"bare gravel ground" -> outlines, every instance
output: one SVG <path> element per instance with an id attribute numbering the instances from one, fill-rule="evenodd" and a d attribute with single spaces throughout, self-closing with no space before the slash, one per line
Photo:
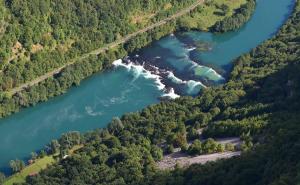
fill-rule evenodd
<path id="1" fill-rule="evenodd" d="M 217 161 L 215 160 L 230 158 L 236 156 L 238 156 L 242 153 L 239 151 L 236 152 L 227 152 L 210 154 L 197 156 L 196 157 L 192 157 L 182 153 L 183 152 L 177 152 L 170 155 L 165 156 L 163 160 L 157 163 L 158 168 L 163 170 L 168 169 L 173 169 L 177 163 L 180 167 L 186 167 L 192 164 L 204 164 L 211 161 Z"/>
<path id="2" fill-rule="evenodd" d="M 163 160 L 157 162 L 157 167 L 162 170 L 170 169 L 174 169 L 177 163 L 180 167 L 186 167 L 193 164 L 204 164 L 211 161 L 216 161 L 220 159 L 225 159 L 240 155 L 242 153 L 239 151 L 235 151 L 231 152 L 231 151 L 219 153 L 210 154 L 195 156 L 190 156 L 180 151 L 180 149 L 175 149 L 175 152 L 171 154 L 167 155 L 164 156 Z M 239 138 L 224 138 L 222 139 L 216 139 L 217 142 L 222 144 L 231 143 L 234 145 L 239 145 L 241 142 Z"/>

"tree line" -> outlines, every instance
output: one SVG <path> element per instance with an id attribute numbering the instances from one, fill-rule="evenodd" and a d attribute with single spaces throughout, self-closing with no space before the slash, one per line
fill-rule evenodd
<path id="1" fill-rule="evenodd" d="M 234 185 L 273 184 L 294 184 L 300 180 L 299 136 L 300 132 L 299 121 L 300 103 L 299 105 L 300 91 L 299 37 L 300 13 L 300 4 L 298 0 L 294 12 L 276 36 L 236 60 L 228 82 L 224 86 L 208 88 L 195 98 L 185 97 L 172 101 L 152 105 L 139 112 L 124 115 L 120 119 L 115 118 L 106 129 L 99 129 L 85 134 L 81 142 L 85 145 L 73 155 L 50 167 L 36 176 L 28 177 L 25 184 L 154 184 L 161 185 L 172 184 L 176 185 L 191 184 L 229 184 Z M 193 165 L 186 169 L 177 168 L 171 171 L 159 171 L 156 167 L 156 162 L 162 158 L 164 147 L 166 143 L 171 146 L 178 147 L 187 140 L 192 139 L 191 153 L 211 152 L 219 148 L 215 145 L 212 140 L 208 140 L 205 144 L 198 141 L 196 131 L 200 128 L 204 129 L 203 136 L 207 138 L 214 136 L 222 137 L 237 136 L 243 137 L 244 152 L 241 157 L 209 163 L 205 165 Z"/>
<path id="2" fill-rule="evenodd" d="M 256 3 L 255 0 L 247 0 L 247 3 L 241 6 L 239 9 L 235 10 L 235 12 L 231 17 L 227 17 L 224 19 L 220 21 L 216 22 L 216 24 L 210 28 L 211 31 L 216 32 L 226 32 L 235 30 L 239 28 L 245 24 L 251 17 L 252 13 L 254 12 Z M 226 7 L 222 8 L 226 13 Z"/>
<path id="3" fill-rule="evenodd" d="M 32 87 L 27 88 L 17 94 L 11 95 L 4 92 L 0 93 L 0 117 L 4 117 L 19 111 L 20 109 L 35 105 L 36 103 L 46 101 L 50 98 L 64 93 L 73 85 L 79 85 L 80 81 L 94 73 L 103 70 L 108 69 L 114 60 L 125 56 L 129 53 L 133 52 L 166 35 L 178 29 L 178 21 L 172 21 L 172 22 L 150 31 L 139 35 L 133 39 L 121 46 L 98 56 L 90 57 L 78 62 L 74 65 L 70 66 L 63 70 L 60 74 L 46 80 Z M 30 80 L 64 64 L 77 56 L 102 45 L 96 41 L 88 42 L 89 39 L 82 37 L 82 45 L 78 47 L 79 45 L 70 41 L 72 46 L 65 51 L 60 51 L 59 48 L 49 51 L 47 49 L 35 53 L 31 53 L 28 61 L 23 58 L 17 58 L 18 62 L 14 62 L 14 60 L 4 68 L 2 73 L 0 76 L 0 87 L 2 84 L 2 89 L 5 90 L 12 88 L 20 84 Z M 168 9 L 167 13 L 154 18 L 154 22 L 170 14 L 192 2 L 192 0 L 183 2 L 172 1 L 173 8 Z M 25 6 L 24 9 L 28 6 L 33 6 L 31 1 L 23 3 L 19 2 L 12 2 L 6 5 L 12 9 L 21 9 L 19 8 L 11 8 L 15 6 Z M 15 15 L 19 20 L 18 16 L 20 16 L 24 19 L 32 19 L 36 16 L 40 18 L 47 15 L 38 13 L 32 17 L 26 17 L 27 13 L 34 10 L 25 10 L 25 14 L 21 12 Z M 151 11 L 161 5 L 168 3 L 168 1 L 164 1 L 156 5 L 151 5 Z M 70 19 L 69 22 L 63 22 L 59 24 L 72 26 L 73 23 Z M 141 4 L 136 6 L 134 2 L 131 6 L 136 7 L 145 6 Z M 68 45 L 68 38 L 61 41 Z M 48 10 L 54 14 L 58 13 L 50 8 Z M 70 2 L 65 4 L 59 6 L 71 6 Z M 69 14 L 76 17 L 73 11 L 70 10 Z M 91 48 L 84 47 L 88 44 L 94 46 Z M 101 27 L 101 29 L 108 29 L 111 27 Z M 11 35 L 5 34 L 6 37 L 12 37 Z M 63 17 L 61 21 L 62 21 L 69 16 Z M 78 34 L 86 34 L 79 31 Z M 127 16 L 131 15 L 129 11 Z M 102 37 L 94 37 L 98 39 Z M 111 8 L 115 8 L 108 5 Z M 3 81 L 1 83 L 1 77 Z M 39 6 L 44 7 L 44 5 Z M 128 6 L 127 8 L 131 10 Z M 118 15 L 110 15 L 114 16 Z"/>
<path id="4" fill-rule="evenodd" d="M 113 0 L 105 1 L 100 0 L 96 1 L 66 0 L 62 1 L 56 0 L 44 0 L 46 1 L 32 0 L 25 1 L 13 0 L 9 1 L 3 0 L 0 3 L 0 19 L 4 28 L 0 29 L 3 33 L 0 40 L 0 68 L 2 71 L 0 75 L 0 90 L 5 91 L 18 86 L 65 64 L 71 60 L 83 54 L 103 46 L 140 29 L 140 24 L 132 22 L 141 12 L 145 14 L 154 14 L 154 17 L 148 18 L 147 25 L 162 19 L 174 12 L 193 3 L 195 0 L 180 1 L 182 0 L 152 0 L 148 1 L 138 0 L 127 0 L 117 1 Z M 161 9 L 168 4 L 172 5 L 167 9 Z"/>
<path id="5" fill-rule="evenodd" d="M 62 159 L 59 163 L 49 167 L 36 176 L 28 177 L 26 184 L 159 184 L 252 184 L 270 184 L 296 182 L 299 177 L 297 169 L 299 162 L 298 154 L 299 148 L 299 128 L 298 121 L 300 91 L 299 86 L 299 33 L 300 16 L 299 11 L 299 0 L 293 15 L 275 37 L 236 60 L 228 82 L 224 86 L 207 89 L 195 98 L 185 97 L 172 101 L 150 106 L 139 112 L 124 115 L 120 119 L 116 118 L 112 120 L 107 129 L 99 129 L 88 133 L 83 136 L 75 132 L 64 135 L 58 140 L 52 141 L 46 149 L 47 154 L 59 152 Z M 29 106 L 65 91 L 69 86 L 79 84 L 81 78 L 109 65 L 111 59 L 128 52 L 121 48 L 116 51 L 110 51 L 104 55 L 94 57 L 67 68 L 60 74 L 36 86 L 34 90 L 29 89 L 12 98 L 2 95 L 3 102 L 16 101 L 8 103 L 1 111 L 13 112 L 18 109 L 20 105 Z M 179 169 L 169 172 L 157 171 L 156 164 L 170 148 L 184 146 L 188 140 L 194 141 L 188 151 L 192 154 L 198 154 L 214 152 L 220 150 L 212 140 L 202 143 L 198 141 L 197 129 L 204 129 L 203 136 L 207 138 L 214 137 L 240 136 L 244 139 L 245 153 L 241 158 L 204 165 L 194 165 L 185 170 Z M 174 28 L 175 23 L 171 23 L 150 33 L 146 33 L 127 44 L 126 47 L 148 43 L 154 37 L 147 35 L 153 33 L 158 38 Z M 63 159 L 69 148 L 77 144 L 81 144 L 85 146 L 67 158 Z M 167 147 L 160 147 L 167 143 Z M 132 52 L 136 47 L 131 47 Z M 19 168 L 23 165 L 15 165 Z"/>

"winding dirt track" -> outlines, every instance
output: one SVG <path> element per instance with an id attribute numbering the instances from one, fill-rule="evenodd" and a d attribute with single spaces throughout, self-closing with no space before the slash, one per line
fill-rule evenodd
<path id="1" fill-rule="evenodd" d="M 137 31 L 122 38 L 106 45 L 93 51 L 92 51 L 74 59 L 68 63 L 60 67 L 41 76 L 29 82 L 23 84 L 8 91 L 7 92 L 11 94 L 14 94 L 21 91 L 26 88 L 37 84 L 56 74 L 60 73 L 62 69 L 66 68 L 66 67 L 75 63 L 76 61 L 84 59 L 90 56 L 91 55 L 97 55 L 126 42 L 140 34 L 151 30 L 167 23 L 171 21 L 188 13 L 193 10 L 197 7 L 205 2 L 205 0 L 197 0 L 195 3 L 171 16 L 164 19 L 156 23 Z"/>

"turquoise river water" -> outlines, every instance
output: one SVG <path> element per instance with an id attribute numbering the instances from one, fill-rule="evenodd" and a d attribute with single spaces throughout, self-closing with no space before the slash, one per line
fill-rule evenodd
<path id="1" fill-rule="evenodd" d="M 86 80 L 78 87 L 74 87 L 66 94 L 31 108 L 26 109 L 5 119 L 0 119 L 0 171 L 10 174 L 8 166 L 9 161 L 16 158 L 26 160 L 32 151 L 38 151 L 53 139 L 57 138 L 63 133 L 70 131 L 76 131 L 85 132 L 97 128 L 104 128 L 113 117 L 130 112 L 137 111 L 151 104 L 159 102 L 161 97 L 166 98 L 175 98 L 181 95 L 195 95 L 203 88 L 225 82 L 226 76 L 230 70 L 232 60 L 253 48 L 274 35 L 292 11 L 294 0 L 257 0 L 257 7 L 250 21 L 238 31 L 222 34 L 216 34 L 200 32 L 188 32 L 167 36 L 123 60 L 114 61 L 115 68 L 103 73 L 96 74 Z"/>

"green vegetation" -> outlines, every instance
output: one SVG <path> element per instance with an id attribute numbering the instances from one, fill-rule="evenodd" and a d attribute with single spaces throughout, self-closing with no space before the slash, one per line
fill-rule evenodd
<path id="1" fill-rule="evenodd" d="M 197 139 L 196 139 L 188 149 L 188 154 L 193 155 L 197 155 L 208 154 L 224 152 L 225 150 L 225 146 L 221 144 L 218 143 L 211 138 L 210 138 L 201 143 L 201 141 Z M 229 151 L 232 150 L 230 147 Z"/>
<path id="2" fill-rule="evenodd" d="M 300 183 L 300 159 L 299 155 L 300 147 L 300 129 L 299 124 L 300 116 L 300 76 L 299 72 L 300 68 L 299 28 L 300 24 L 300 1 L 297 1 L 294 13 L 276 36 L 236 60 L 233 70 L 227 83 L 219 87 L 208 88 L 195 98 L 185 97 L 172 101 L 150 106 L 137 113 L 126 114 L 120 119 L 115 118 L 107 129 L 100 129 L 86 134 L 79 139 L 78 134 L 71 134 L 71 136 L 63 136 L 59 144 L 66 147 L 79 142 L 84 146 L 71 156 L 44 170 L 36 176 L 27 178 L 25 184 L 47 184 L 51 185 L 70 184 L 123 184 L 192 185 L 200 184 L 215 185 L 272 185 L 283 184 L 290 185 Z M 213 141 L 208 140 L 205 147 L 196 138 L 195 129 L 204 128 L 203 136 L 207 138 L 212 137 L 242 136 L 244 152 L 242 156 L 201 165 L 193 165 L 186 169 L 177 168 L 172 171 L 158 171 L 155 162 L 161 158 L 162 150 L 170 152 L 175 147 L 184 146 L 189 138 L 195 140 L 191 148 L 196 148 L 197 152 L 203 150 L 210 152 L 216 148 Z M 230 150 L 233 146 L 227 146 Z"/>
<path id="3" fill-rule="evenodd" d="M 124 115 L 120 118 L 114 118 L 107 128 L 97 130 L 81 135 L 77 132 L 65 133 L 59 140 L 55 140 L 50 143 L 47 152 L 50 156 L 42 158 L 40 164 L 23 169 L 19 166 L 15 171 L 21 171 L 22 176 L 14 175 L 12 183 L 57 185 L 66 184 L 101 184 L 120 185 L 124 184 L 186 185 L 202 184 L 213 185 L 265 185 L 294 184 L 300 182 L 300 137 L 299 117 L 300 109 L 300 57 L 299 39 L 300 31 L 300 1 L 298 0 L 293 14 L 276 36 L 236 60 L 228 82 L 222 86 L 205 89 L 197 98 L 183 97 L 179 99 L 150 106 L 139 112 Z M 112 59 L 139 48 L 155 39 L 159 38 L 176 27 L 177 23 L 173 22 L 149 33 L 143 34 L 128 43 L 122 48 L 77 63 L 67 68 L 59 75 L 12 97 L 3 94 L 1 114 L 6 115 L 17 110 L 20 104 L 24 107 L 33 105 L 48 98 L 62 93 L 75 84 L 79 84 L 80 80 L 97 71 L 108 67 Z M 156 167 L 156 162 L 162 159 L 163 152 L 168 153 L 173 152 L 174 147 L 180 147 L 191 154 L 211 153 L 226 150 L 233 150 L 233 146 L 228 144 L 224 148 L 208 138 L 203 144 L 198 139 L 198 129 L 204 129 L 202 136 L 206 138 L 217 137 L 240 136 L 243 141 L 241 148 L 244 152 L 242 156 L 227 160 L 223 160 L 203 165 L 193 165 L 186 169 L 177 168 L 172 171 L 159 171 Z M 60 161 L 44 169 L 51 162 L 51 155 L 59 152 Z M 24 183 L 24 176 L 42 170 L 39 174 L 27 177 Z M 223 13 L 227 13 L 229 7 L 219 6 Z M 187 149 L 187 141 L 193 141 L 192 145 Z M 77 151 L 71 150 L 75 146 L 79 146 Z"/>
<path id="4" fill-rule="evenodd" d="M 3 184 L 6 179 L 6 176 L 4 174 L 0 172 L 0 184 Z"/>
<path id="5" fill-rule="evenodd" d="M 37 174 L 42 170 L 55 163 L 56 163 L 59 158 L 65 158 L 66 156 L 73 155 L 75 151 L 76 151 L 83 147 L 82 145 L 77 145 L 75 144 L 80 143 L 78 140 L 78 135 L 79 137 L 78 132 L 72 132 L 61 136 L 63 137 L 59 140 L 60 141 L 54 140 L 49 144 L 50 151 L 49 149 L 49 155 L 42 151 L 41 152 L 38 157 L 34 152 L 32 156 L 31 164 L 25 167 L 25 166 L 19 171 L 13 175 L 8 178 L 4 180 L 4 175 L 0 174 L 0 179 L 0 183 L 4 182 L 4 185 L 12 185 L 15 183 L 23 183 L 26 181 L 26 177 L 29 176 L 33 176 Z M 63 156 L 59 154 L 64 154 Z M 15 160 L 18 161 L 20 160 Z"/>
<path id="6" fill-rule="evenodd" d="M 11 1 L 5 4 L 0 4 L 0 9 L 4 10 L 2 15 L 3 20 L 7 22 L 8 27 L 4 29 L 6 31 L 0 43 L 0 51 L 2 71 L 0 73 L 0 87 L 3 91 L 0 94 L 0 117 L 4 117 L 19 111 L 22 108 L 33 106 L 39 102 L 43 102 L 55 96 L 65 93 L 71 86 L 80 84 L 80 81 L 93 74 L 102 70 L 109 68 L 113 60 L 126 56 L 128 52 L 134 51 L 174 31 L 178 24 L 174 21 L 145 33 L 139 35 L 125 44 L 99 55 L 92 56 L 78 61 L 73 65 L 66 67 L 58 74 L 36 85 L 26 88 L 22 91 L 15 94 L 10 94 L 4 91 L 17 87 L 21 84 L 32 80 L 77 58 L 83 54 L 116 40 L 123 36 L 133 32 L 141 27 L 140 23 L 133 23 L 132 18 L 142 11 L 146 14 L 155 13 L 155 15 L 141 25 L 150 24 L 162 19 L 191 4 L 195 0 L 183 1 L 175 0 L 147 1 L 147 3 L 141 0 L 132 2 L 127 0 L 120 3 L 113 1 L 103 1 L 92 2 L 72 1 L 68 0 L 63 3 L 59 1 L 51 0 L 41 2 L 31 1 Z M 232 8 L 239 6 L 244 1 L 239 1 L 240 4 L 236 3 Z M 199 17 L 199 21 L 206 18 Z M 76 6 L 81 8 L 77 11 Z M 225 18 L 220 15 L 219 19 Z M 165 7 L 162 11 L 160 7 Z M 117 12 L 112 14 L 108 12 Z"/>
<path id="7" fill-rule="evenodd" d="M 15 183 L 21 183 L 25 182 L 26 177 L 30 175 L 34 175 L 41 171 L 41 170 L 46 168 L 49 165 L 53 164 L 55 161 L 56 160 L 52 157 L 54 156 L 46 156 L 40 159 L 35 160 L 35 162 L 27 167 L 23 169 L 18 173 L 15 174 L 5 181 L 4 185 L 12 185 Z"/>
<path id="8" fill-rule="evenodd" d="M 139 24 L 132 23 L 131 17 L 138 11 L 147 12 L 156 12 L 156 14 L 149 22 L 149 24 L 156 22 L 196 1 L 192 0 L 184 1 L 163 0 L 155 1 L 153 0 L 145 2 L 141 0 L 133 1 L 129 0 L 123 1 L 89 1 L 83 2 L 79 0 L 75 1 L 65 0 L 63 2 L 55 0 L 48 0 L 39 2 L 35 0 L 22 1 L 14 0 L 5 2 L 2 0 L 0 6 L 3 11 L 1 16 L 6 25 L 3 29 L 3 33 L 0 45 L 0 68 L 2 72 L 0 80 L 0 89 L 5 91 L 31 80 L 65 64 L 76 57 L 112 42 L 137 30 L 140 28 Z M 160 11 L 161 7 L 169 3 L 173 4 L 171 8 L 166 10 Z"/>
<path id="9" fill-rule="evenodd" d="M 11 160 L 10 163 L 10 167 L 11 167 L 13 172 L 15 173 L 19 172 L 24 169 L 25 165 L 24 161 L 16 159 L 17 160 Z"/>
<path id="10" fill-rule="evenodd" d="M 179 27 L 184 30 L 194 29 L 207 31 L 208 30 L 217 22 L 223 20 L 225 16 L 225 18 L 230 17 L 235 14 L 235 10 L 240 8 L 240 6 L 248 2 L 247 1 L 247 0 L 213 0 L 209 1 L 206 1 L 204 5 L 200 6 L 193 11 L 191 13 L 189 16 L 185 16 L 179 19 L 178 24 Z"/>
<path id="11" fill-rule="evenodd" d="M 211 27 L 211 31 L 216 32 L 226 32 L 235 30 L 239 28 L 245 24 L 250 18 L 255 8 L 255 0 L 248 0 L 248 2 L 240 7 L 240 8 L 236 10 L 234 14 L 230 17 L 226 17 L 226 18 L 217 22 L 216 23 L 215 25 Z"/>

